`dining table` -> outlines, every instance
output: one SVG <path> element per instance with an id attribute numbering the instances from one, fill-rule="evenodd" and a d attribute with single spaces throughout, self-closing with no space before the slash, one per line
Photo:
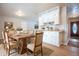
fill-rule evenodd
<path id="1" fill-rule="evenodd" d="M 29 40 L 34 37 L 36 36 L 33 34 L 31 34 L 27 33 L 29 34 L 25 33 L 27 34 L 23 33 L 25 34 L 21 33 L 19 34 L 10 35 L 9 38 L 17 40 L 18 44 L 18 52 L 19 54 L 23 54 L 27 52 L 27 44 L 28 40 Z"/>

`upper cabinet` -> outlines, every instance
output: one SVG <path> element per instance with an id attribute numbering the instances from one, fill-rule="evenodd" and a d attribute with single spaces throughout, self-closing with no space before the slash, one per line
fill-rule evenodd
<path id="1" fill-rule="evenodd" d="M 52 24 L 60 24 L 60 7 L 58 6 L 56 7 L 55 7 L 46 11 L 42 12 L 39 16 L 39 26 L 41 26 L 47 23 L 52 22 L 54 23 Z"/>

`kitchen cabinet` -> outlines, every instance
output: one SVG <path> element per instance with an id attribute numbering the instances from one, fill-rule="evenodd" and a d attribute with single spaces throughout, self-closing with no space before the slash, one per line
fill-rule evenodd
<path id="1" fill-rule="evenodd" d="M 60 7 L 58 6 L 56 7 L 55 7 L 46 11 L 39 15 L 39 27 L 44 25 L 45 23 L 54 22 L 54 24 L 60 24 Z"/>
<path id="2" fill-rule="evenodd" d="M 63 36 L 63 31 L 44 31 L 43 40 L 43 42 L 54 45 L 59 47 L 62 43 L 63 45 L 64 34 Z"/>

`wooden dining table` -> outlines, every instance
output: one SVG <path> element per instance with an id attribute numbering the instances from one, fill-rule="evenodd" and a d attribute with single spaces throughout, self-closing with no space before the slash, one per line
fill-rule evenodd
<path id="1" fill-rule="evenodd" d="M 36 36 L 33 34 L 16 34 L 14 35 L 10 35 L 9 38 L 17 40 L 18 44 L 18 52 L 19 54 L 23 54 L 27 52 L 27 42 L 28 38 L 29 40 L 34 37 Z"/>

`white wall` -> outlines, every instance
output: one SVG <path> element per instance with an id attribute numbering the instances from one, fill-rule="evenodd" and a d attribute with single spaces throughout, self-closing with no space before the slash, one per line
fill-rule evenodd
<path id="1" fill-rule="evenodd" d="M 34 25 L 37 24 L 38 20 L 37 22 L 37 18 L 33 17 L 35 18 L 27 19 L 21 19 L 17 18 L 7 17 L 0 16 L 0 39 L 2 39 L 2 31 L 4 27 L 4 22 L 6 21 L 13 22 L 15 28 L 20 27 L 21 27 L 25 29 L 28 29 L 26 28 L 30 29 L 34 29 Z"/>
<path id="2" fill-rule="evenodd" d="M 31 29 L 31 30 L 35 28 L 34 27 L 37 23 L 38 25 L 38 18 L 31 18 L 33 19 L 23 20 L 22 19 L 21 26 L 24 30 Z"/>
<path id="3" fill-rule="evenodd" d="M 68 25 L 67 12 L 67 7 L 65 6 L 64 5 L 61 9 L 61 24 L 62 24 L 64 28 L 65 34 L 64 44 L 67 45 L 68 41 Z"/>

